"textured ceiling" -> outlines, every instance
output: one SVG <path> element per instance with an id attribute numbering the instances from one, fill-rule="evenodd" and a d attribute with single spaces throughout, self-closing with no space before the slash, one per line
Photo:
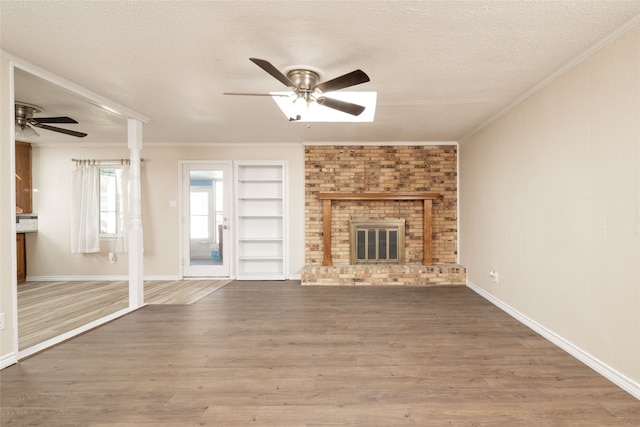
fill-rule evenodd
<path id="1" fill-rule="evenodd" d="M 451 141 L 460 139 L 520 97 L 524 93 L 640 13 L 640 1 L 86 1 L 0 1 L 0 46 L 3 50 L 151 118 L 143 132 L 145 142 L 189 143 L 196 142 L 405 141 Z M 281 70 L 296 64 L 313 65 L 330 78 L 361 68 L 372 80 L 352 89 L 379 92 L 375 123 L 289 123 L 269 97 L 224 97 L 223 91 L 263 92 L 284 90 L 284 86 L 248 60 L 249 56 L 267 59 Z M 16 99 L 43 106 L 46 115 L 69 115 L 81 122 L 72 128 L 90 133 L 85 142 L 116 142 L 126 140 L 125 121 L 75 98 L 21 71 L 16 74 Z M 42 131 L 39 141 L 70 141 L 70 137 Z"/>

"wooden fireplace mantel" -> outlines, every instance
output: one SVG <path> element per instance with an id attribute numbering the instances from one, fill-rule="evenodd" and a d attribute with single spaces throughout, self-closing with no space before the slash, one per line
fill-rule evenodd
<path id="1" fill-rule="evenodd" d="M 439 193 L 431 192 L 397 192 L 395 193 L 317 193 L 318 199 L 323 200 L 323 266 L 332 266 L 331 241 L 331 205 L 333 200 L 367 201 L 394 200 L 406 201 L 417 200 L 423 200 L 423 265 L 432 265 L 432 253 L 431 240 L 432 228 L 431 224 L 432 220 L 432 200 L 439 198 Z"/>

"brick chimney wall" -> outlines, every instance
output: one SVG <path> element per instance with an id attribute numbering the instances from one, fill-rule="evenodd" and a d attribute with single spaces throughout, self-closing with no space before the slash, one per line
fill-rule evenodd
<path id="1" fill-rule="evenodd" d="M 433 262 L 440 264 L 455 264 L 457 257 L 457 147 L 453 145 L 383 146 L 344 146 L 308 145 L 305 150 L 305 160 L 306 246 L 305 263 L 309 265 L 318 265 L 322 263 L 323 254 L 322 241 L 322 202 L 315 197 L 318 192 L 404 192 L 415 191 L 440 193 L 442 197 L 433 201 L 432 236 Z M 418 201 L 334 201 L 332 208 L 332 251 L 334 265 L 349 264 L 349 218 L 363 219 L 404 218 L 406 222 L 406 245 L 405 264 L 420 263 L 422 259 L 422 203 Z"/>

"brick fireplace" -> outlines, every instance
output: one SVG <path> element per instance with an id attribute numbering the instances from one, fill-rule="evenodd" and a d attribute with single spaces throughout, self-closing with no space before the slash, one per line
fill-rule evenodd
<path id="1" fill-rule="evenodd" d="M 308 145 L 305 150 L 306 243 L 305 264 L 302 273 L 302 285 L 345 285 L 415 285 L 466 284 L 466 270 L 456 264 L 457 254 L 457 148 L 451 145 L 429 145 L 359 146 Z M 405 224 L 404 263 L 352 264 L 350 254 L 350 222 L 355 219 L 368 220 L 403 219 Z"/>

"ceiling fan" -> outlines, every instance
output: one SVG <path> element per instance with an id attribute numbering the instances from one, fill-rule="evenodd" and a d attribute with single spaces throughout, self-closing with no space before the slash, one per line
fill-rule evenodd
<path id="1" fill-rule="evenodd" d="M 75 124 L 79 122 L 69 117 L 50 117 L 34 118 L 33 115 L 43 112 L 43 108 L 38 106 L 18 101 L 15 101 L 15 121 L 16 131 L 20 133 L 23 137 L 31 137 L 39 135 L 33 127 L 61 133 L 81 138 L 87 136 L 87 133 L 80 132 L 53 126 L 45 124 L 50 123 Z"/>
<path id="2" fill-rule="evenodd" d="M 323 106 L 355 116 L 359 115 L 365 110 L 364 106 L 329 97 L 323 96 L 324 93 L 335 91 L 370 81 L 366 73 L 359 69 L 327 81 L 320 82 L 321 72 L 309 68 L 294 68 L 287 71 L 286 75 L 266 60 L 255 58 L 249 58 L 250 60 L 290 89 L 292 93 L 288 95 L 280 94 L 272 94 L 225 92 L 226 95 L 269 96 L 293 96 L 295 102 L 302 100 L 308 105 L 313 102 Z M 290 118 L 290 121 L 300 120 L 300 115 L 295 118 Z"/>

